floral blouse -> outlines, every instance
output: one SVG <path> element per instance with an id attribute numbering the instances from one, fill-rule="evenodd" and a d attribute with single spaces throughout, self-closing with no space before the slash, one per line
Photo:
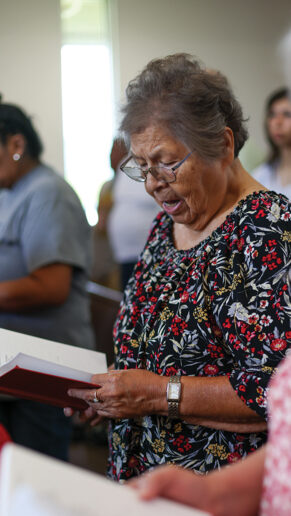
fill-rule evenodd
<path id="1" fill-rule="evenodd" d="M 267 387 L 272 373 L 290 345 L 290 278 L 291 206 L 286 197 L 272 192 L 261 191 L 250 195 L 239 203 L 221 226 L 197 246 L 188 250 L 177 250 L 172 243 L 172 219 L 164 212 L 158 213 L 144 250 L 127 287 L 114 330 L 116 369 L 144 368 L 159 375 L 217 376 L 226 375 L 235 391 L 244 403 L 266 419 L 266 399 Z M 109 476 L 118 480 L 127 479 L 161 463 L 172 463 L 204 473 L 228 463 L 233 462 L 262 445 L 266 438 L 266 433 L 241 434 L 212 429 L 157 415 L 149 415 L 144 417 L 111 421 L 110 438 Z"/>

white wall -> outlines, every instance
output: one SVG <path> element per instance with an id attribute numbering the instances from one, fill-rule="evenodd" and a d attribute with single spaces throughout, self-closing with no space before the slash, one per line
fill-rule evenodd
<path id="1" fill-rule="evenodd" d="M 250 117 L 249 124 L 251 139 L 244 156 L 247 164 L 252 164 L 262 156 L 265 149 L 262 127 L 263 103 L 269 92 L 284 83 L 283 69 L 277 57 L 277 46 L 280 39 L 291 26 L 291 0 L 200 0 L 111 0 L 118 10 L 113 23 L 114 46 L 116 51 L 117 82 L 120 75 L 120 92 L 124 92 L 126 83 L 137 74 L 150 59 L 179 51 L 185 51 L 195 54 L 209 66 L 220 69 L 228 76 L 244 109 L 245 116 Z M 62 172 L 63 166 L 62 151 L 61 99 L 60 50 L 61 39 L 60 32 L 59 0 L 0 0 L 0 90 L 4 95 L 4 100 L 20 104 L 32 115 L 46 147 L 44 159 Z"/>
<path id="2" fill-rule="evenodd" d="M 251 138 L 245 153 L 245 160 L 250 166 L 263 156 L 265 149 L 262 127 L 263 104 L 267 95 L 285 82 L 282 65 L 277 56 L 277 46 L 280 39 L 291 26 L 291 0 L 214 0 L 116 0 L 118 6 L 121 91 L 123 92 L 129 80 L 135 76 L 150 59 L 172 53 L 184 51 L 194 54 L 202 60 L 207 66 L 219 69 L 227 75 L 242 106 L 246 117 L 250 117 L 249 126 Z"/>
<path id="3" fill-rule="evenodd" d="M 43 159 L 56 168 L 59 172 L 63 172 L 61 102 L 60 49 L 61 36 L 60 29 L 59 0 L 0 0 L 0 91 L 4 97 L 4 101 L 18 104 L 33 116 L 33 122 L 40 134 L 45 148 Z"/>

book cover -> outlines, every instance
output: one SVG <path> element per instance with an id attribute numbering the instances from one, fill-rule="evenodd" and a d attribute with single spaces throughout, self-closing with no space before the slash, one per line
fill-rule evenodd
<path id="1" fill-rule="evenodd" d="M 0 393 L 50 404 L 61 407 L 69 406 L 77 410 L 81 410 L 89 407 L 85 401 L 67 396 L 68 388 L 97 388 L 91 381 L 91 376 L 96 373 L 105 373 L 107 369 L 106 358 L 105 354 L 85 349 L 48 341 L 6 330 L 0 330 Z"/>

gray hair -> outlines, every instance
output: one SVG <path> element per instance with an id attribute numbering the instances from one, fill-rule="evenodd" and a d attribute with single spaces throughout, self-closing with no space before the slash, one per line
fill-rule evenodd
<path id="1" fill-rule="evenodd" d="M 225 149 L 224 131 L 227 125 L 232 131 L 234 136 L 234 153 L 236 158 L 247 139 L 248 135 L 241 107 L 234 95 L 226 77 L 217 71 L 206 69 L 190 54 L 180 53 L 150 61 L 140 74 L 128 84 L 126 91 L 127 102 L 122 109 L 123 117 L 120 128 L 126 140 L 130 139 L 131 135 L 141 133 L 151 125 L 161 125 L 168 129 L 172 135 L 193 151 L 197 152 L 203 159 L 210 160 L 223 156 Z"/>

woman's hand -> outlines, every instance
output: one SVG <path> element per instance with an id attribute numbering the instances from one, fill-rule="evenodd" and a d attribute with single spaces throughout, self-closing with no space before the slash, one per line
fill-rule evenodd
<path id="1" fill-rule="evenodd" d="M 264 447 L 251 454 L 245 459 L 229 467 L 224 467 L 219 471 L 212 472 L 206 476 L 202 476 L 175 466 L 160 466 L 153 471 L 142 475 L 128 484 L 139 491 L 140 499 L 150 500 L 159 496 L 203 510 L 214 516 L 254 516 L 258 513 L 260 502 L 266 449 Z"/>
<path id="2" fill-rule="evenodd" d="M 145 473 L 138 477 L 129 481 L 128 485 L 139 491 L 139 497 L 144 500 L 151 500 L 158 497 L 162 497 L 187 505 L 206 510 L 207 503 L 209 503 L 209 497 L 210 493 L 208 487 L 205 482 L 206 478 L 176 466 L 171 465 L 169 466 L 159 466 L 149 473 Z"/>
<path id="3" fill-rule="evenodd" d="M 65 407 L 64 410 L 64 414 L 66 417 L 70 417 L 77 413 L 81 422 L 86 422 L 90 423 L 90 426 L 95 426 L 101 423 L 104 419 L 102 416 L 96 416 L 96 412 L 92 407 L 88 407 L 87 409 L 83 411 L 77 412 L 73 409 L 69 407 Z"/>
<path id="4" fill-rule="evenodd" d="M 166 389 L 168 381 L 167 377 L 160 376 L 148 371 L 139 369 L 110 371 L 106 374 L 98 374 L 92 376 L 91 382 L 97 385 L 96 390 L 71 389 L 67 392 L 70 396 L 79 398 L 84 400 L 89 404 L 90 410 L 88 409 L 82 414 L 82 418 L 87 420 L 92 418 L 92 411 L 100 417 L 113 418 L 132 418 L 157 413 L 167 415 Z M 94 401 L 95 395 L 98 401 Z"/>

